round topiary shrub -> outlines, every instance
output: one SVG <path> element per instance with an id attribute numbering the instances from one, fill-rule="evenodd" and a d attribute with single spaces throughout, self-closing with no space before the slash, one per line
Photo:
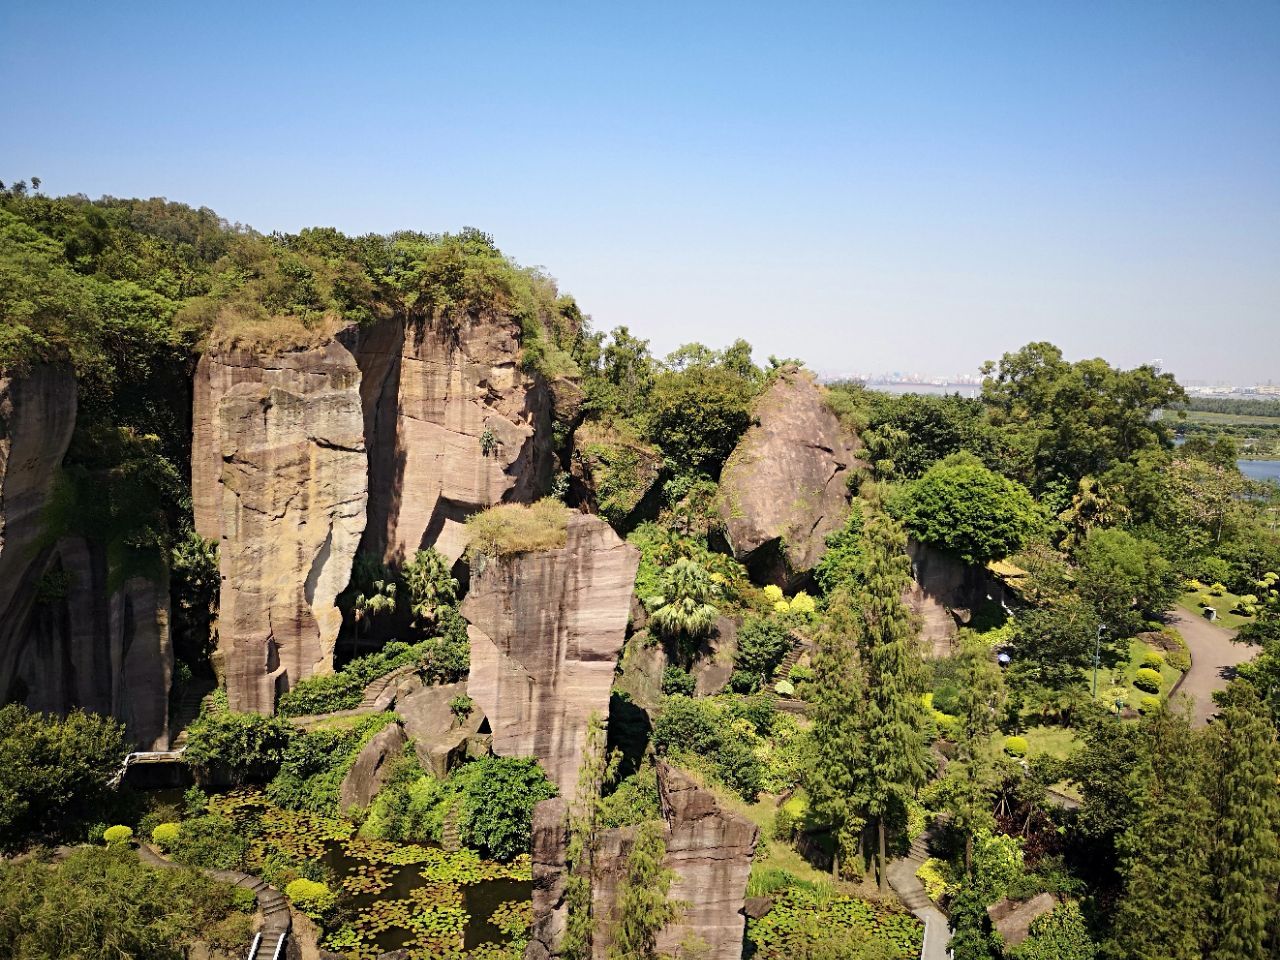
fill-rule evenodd
<path id="1" fill-rule="evenodd" d="M 1165 658 L 1160 652 L 1152 650 L 1147 652 L 1143 657 L 1142 668 L 1158 671 L 1165 662 Z"/>
<path id="2" fill-rule="evenodd" d="M 1159 671 L 1143 667 L 1136 672 L 1134 680 L 1134 685 L 1139 689 L 1152 694 L 1159 692 L 1162 681 Z"/>
<path id="3" fill-rule="evenodd" d="M 157 825 L 152 831 L 151 836 L 152 842 L 162 850 L 167 852 L 171 850 L 181 834 L 181 824 L 173 822 L 165 822 Z"/>
<path id="4" fill-rule="evenodd" d="M 1139 701 L 1138 708 L 1139 712 L 1144 715 L 1149 715 L 1158 712 L 1161 708 L 1161 702 L 1158 697 L 1149 695 L 1144 697 Z"/>
<path id="5" fill-rule="evenodd" d="M 337 904 L 337 895 L 325 883 L 298 877 L 287 885 L 285 891 L 286 895 L 300 911 L 315 919 L 320 919 Z"/>
<path id="6" fill-rule="evenodd" d="M 125 825 L 114 825 L 104 830 L 103 837 L 104 841 L 110 846 L 124 845 L 129 843 L 133 836 L 133 830 L 129 827 Z"/>
<path id="7" fill-rule="evenodd" d="M 1028 741 L 1024 737 L 1018 736 L 1010 736 L 1005 739 L 1004 748 L 1005 752 L 1011 756 L 1018 758 L 1025 757 L 1029 749 Z"/>

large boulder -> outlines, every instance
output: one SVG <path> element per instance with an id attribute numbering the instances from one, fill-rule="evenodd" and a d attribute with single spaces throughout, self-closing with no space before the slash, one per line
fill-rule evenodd
<path id="1" fill-rule="evenodd" d="M 856 439 L 842 427 L 810 372 L 786 367 L 757 401 L 754 424 L 748 429 L 726 463 L 721 476 L 721 511 L 727 539 L 735 557 L 748 566 L 755 579 L 788 588 L 800 584 L 825 551 L 825 537 L 843 522 L 849 499 L 848 480 L 853 469 L 862 465 L 855 454 Z"/>
<path id="2" fill-rule="evenodd" d="M 344 336 L 356 355 L 361 369 L 366 441 L 370 452 L 369 521 L 362 550 L 382 555 L 387 562 L 398 566 L 420 549 L 433 546 L 453 562 L 467 545 L 463 523 L 468 515 L 499 502 L 530 501 L 548 488 L 553 460 L 551 434 L 552 395 L 543 379 L 521 367 L 521 328 L 515 318 L 486 313 L 460 324 L 390 320 Z"/>
<path id="3" fill-rule="evenodd" d="M 196 526 L 202 535 L 219 540 L 221 583 L 218 655 L 232 710 L 272 712 L 279 693 L 310 675 L 332 669 L 332 655 L 342 617 L 334 602 L 349 580 L 354 556 L 363 534 L 368 487 L 360 372 L 353 354 L 336 338 L 310 348 L 263 354 L 236 348 L 203 355 L 196 370 L 192 479 Z"/>
<path id="4" fill-rule="evenodd" d="M 398 722 L 392 722 L 382 729 L 362 748 L 344 778 L 339 789 L 339 807 L 344 811 L 354 807 L 368 807 L 390 777 L 393 762 L 400 757 L 409 741 L 404 727 Z"/>
<path id="5" fill-rule="evenodd" d="M 666 849 L 663 866 L 675 874 L 669 897 L 682 903 L 680 918 L 658 934 L 658 952 L 673 955 L 684 942 L 702 942 L 709 960 L 740 960 L 745 932 L 745 891 L 758 838 L 758 828 L 746 817 L 724 810 L 711 792 L 697 785 L 688 775 L 660 760 L 657 770 Z M 525 960 L 550 960 L 560 955 L 567 915 L 565 896 L 567 861 L 566 801 L 559 797 L 537 804 L 534 814 L 532 852 L 534 921 Z M 593 960 L 604 960 L 608 956 L 620 895 L 635 834 L 634 827 L 600 830 L 593 858 L 592 889 L 593 915 L 601 919 L 593 943 Z"/>
<path id="6" fill-rule="evenodd" d="M 403 680 L 395 702 L 395 709 L 412 741 L 416 755 L 422 768 L 440 779 L 467 757 L 472 738 L 476 737 L 484 718 L 482 712 L 474 707 L 468 716 L 460 718 L 453 712 L 452 701 L 466 693 L 466 683 L 440 684 L 426 684 L 416 677 Z"/>
<path id="7" fill-rule="evenodd" d="M 615 665 L 623 647 L 639 552 L 597 517 L 573 513 L 568 519 L 565 545 L 559 549 L 516 554 L 475 564 L 470 590 L 460 609 L 469 624 L 471 666 L 467 689 L 489 721 L 496 755 L 537 757 L 562 793 L 573 794 L 588 721 L 593 713 L 607 718 Z"/>

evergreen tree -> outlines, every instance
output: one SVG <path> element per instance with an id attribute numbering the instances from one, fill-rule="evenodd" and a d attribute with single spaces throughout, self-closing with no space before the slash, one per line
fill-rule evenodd
<path id="1" fill-rule="evenodd" d="M 910 581 L 910 565 L 905 552 L 906 539 L 901 527 L 883 514 L 876 514 L 867 522 L 864 533 L 865 578 L 855 594 L 860 611 L 858 641 L 866 692 L 861 720 L 865 764 L 862 771 L 868 814 L 877 820 L 879 881 L 882 891 L 886 886 L 886 821 L 903 814 L 906 803 L 926 781 L 929 771 L 925 736 L 926 718 L 922 699 L 926 686 L 925 670 L 912 617 L 901 599 Z"/>
<path id="2" fill-rule="evenodd" d="M 598 713 L 592 713 L 589 718 L 583 756 L 574 801 L 568 812 L 568 836 L 566 854 L 566 873 L 565 901 L 567 908 L 566 927 L 561 947 L 561 956 L 566 960 L 589 960 L 593 955 L 593 944 L 598 925 L 593 910 L 594 857 L 598 847 L 598 821 L 603 787 L 616 773 L 617 760 L 608 761 L 605 751 L 605 726 Z"/>
<path id="3" fill-rule="evenodd" d="M 950 781 L 949 806 L 956 826 L 965 836 L 965 872 L 972 876 L 973 835 L 981 829 L 993 830 L 992 804 L 997 784 L 995 759 L 992 738 L 1004 698 L 1003 678 L 989 648 L 979 640 L 970 640 L 963 646 L 958 677 L 961 726 L 957 741 L 955 760 L 946 770 Z"/>
<path id="4" fill-rule="evenodd" d="M 618 895 L 618 917 L 608 955 L 610 960 L 656 960 L 656 938 L 660 931 L 679 916 L 679 907 L 667 898 L 675 874 L 661 865 L 666 851 L 661 821 L 646 821 L 637 828 L 634 844 L 627 861 L 627 871 Z"/>
<path id="5" fill-rule="evenodd" d="M 817 651 L 813 662 L 814 676 L 811 716 L 813 723 L 814 763 L 807 776 L 807 786 L 813 811 L 833 827 L 836 843 L 832 874 L 839 876 L 842 858 L 851 856 L 865 823 L 863 816 L 867 800 L 861 793 L 863 761 L 860 719 L 863 709 L 865 685 L 856 652 L 856 637 L 859 626 L 858 612 L 850 587 L 839 587 L 828 599 L 826 615 L 817 637 Z"/>
<path id="6" fill-rule="evenodd" d="M 1215 892 L 1212 916 L 1212 960 L 1267 960 L 1268 921 L 1280 913 L 1276 884 L 1280 884 L 1280 783 L 1280 747 L 1255 689 L 1240 680 L 1229 687 L 1226 708 L 1211 731 L 1215 833 L 1211 861 Z"/>
<path id="7" fill-rule="evenodd" d="M 1211 827 L 1211 810 L 1207 795 L 1205 752 L 1187 717 L 1161 712 L 1144 723 L 1144 741 L 1137 765 L 1130 775 L 1138 810 L 1118 842 L 1125 888 L 1115 911 L 1112 934 L 1105 955 L 1112 960 L 1200 960 L 1207 935 L 1210 908 L 1208 839 Z"/>

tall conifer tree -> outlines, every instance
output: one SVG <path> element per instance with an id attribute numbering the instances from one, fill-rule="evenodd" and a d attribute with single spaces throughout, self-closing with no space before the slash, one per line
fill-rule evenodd
<path id="1" fill-rule="evenodd" d="M 1115 912 L 1112 935 L 1105 955 L 1112 960 L 1200 960 L 1208 932 L 1209 900 L 1209 843 L 1211 811 L 1207 795 L 1205 752 L 1202 739 L 1191 729 L 1189 718 L 1161 712 L 1144 724 L 1144 747 L 1129 779 L 1138 809 L 1118 843 L 1125 889 Z"/>
<path id="2" fill-rule="evenodd" d="M 972 843 L 974 834 L 984 827 L 995 827 L 991 811 L 996 785 L 996 773 L 992 735 L 996 731 L 999 711 L 1004 699 L 1003 679 L 990 649 L 979 640 L 969 640 L 962 649 L 958 679 L 961 727 L 957 740 L 955 761 L 947 767 L 947 777 L 950 782 L 950 807 L 956 826 L 965 836 L 965 873 L 972 873 Z"/>
<path id="3" fill-rule="evenodd" d="M 1211 861 L 1215 890 L 1212 913 L 1211 960 L 1268 960 L 1268 925 L 1280 912 L 1276 889 L 1280 881 L 1280 783 L 1280 747 L 1254 687 L 1239 680 L 1229 687 L 1226 707 L 1210 734 L 1213 754 L 1213 799 L 1215 810 L 1215 832 Z"/>

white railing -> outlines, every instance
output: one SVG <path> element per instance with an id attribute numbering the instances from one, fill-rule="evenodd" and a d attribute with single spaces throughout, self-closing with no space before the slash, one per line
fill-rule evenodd
<path id="1" fill-rule="evenodd" d="M 247 960 L 254 960 L 259 945 L 263 935 L 260 932 L 255 935 L 247 955 Z"/>
<path id="2" fill-rule="evenodd" d="M 287 936 L 287 932 L 283 932 L 278 935 L 277 945 L 273 954 L 272 960 L 279 960 Z"/>

